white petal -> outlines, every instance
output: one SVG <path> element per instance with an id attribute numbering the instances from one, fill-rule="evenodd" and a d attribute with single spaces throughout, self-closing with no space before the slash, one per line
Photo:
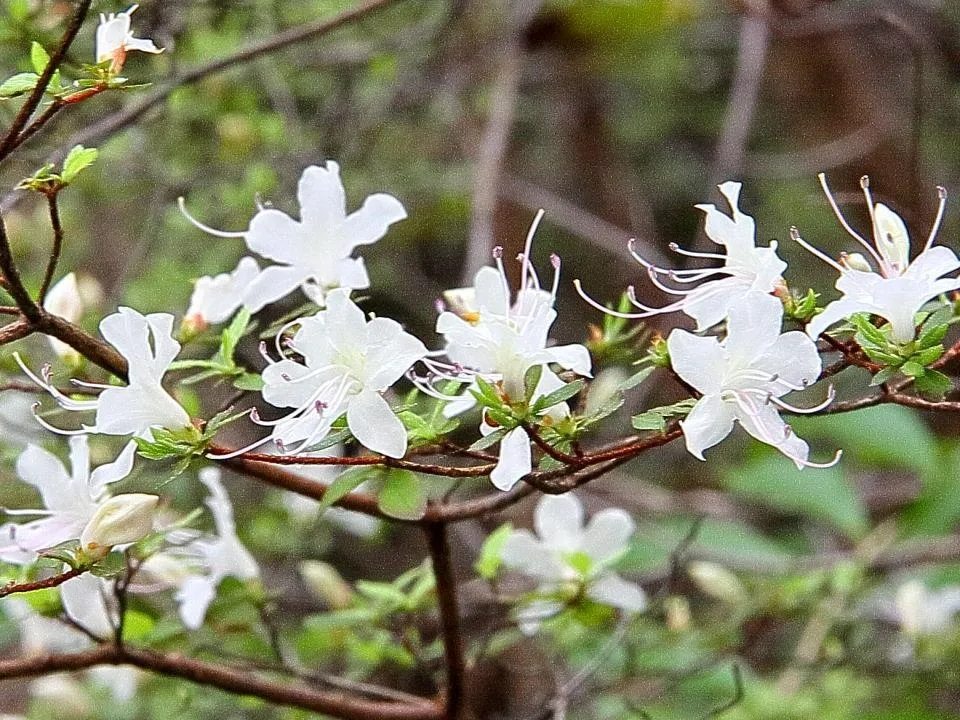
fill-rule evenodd
<path id="1" fill-rule="evenodd" d="M 89 490 L 93 497 L 98 497 L 105 489 L 108 484 L 118 481 L 127 477 L 132 470 L 137 447 L 135 441 L 130 441 L 123 449 L 118 457 L 111 463 L 102 465 L 94 469 L 90 475 Z"/>
<path id="2" fill-rule="evenodd" d="M 390 225 L 406 218 L 407 214 L 402 204 L 393 196 L 383 193 L 377 193 L 366 198 L 361 208 L 348 216 L 343 225 L 344 241 L 352 248 L 361 245 L 371 244 L 382 238 L 386 233 Z"/>
<path id="3" fill-rule="evenodd" d="M 319 377 L 308 380 L 300 380 L 300 378 L 310 374 L 310 368 L 292 360 L 282 360 L 263 369 L 262 378 L 265 384 L 262 393 L 264 400 L 275 407 L 299 407 L 310 399 L 315 392 L 318 386 L 327 377 Z"/>
<path id="4" fill-rule="evenodd" d="M 347 258 L 337 262 L 336 267 L 337 280 L 336 284 L 342 287 L 354 289 L 364 289 L 370 287 L 370 280 L 362 258 Z"/>
<path id="5" fill-rule="evenodd" d="M 703 452 L 726 438 L 732 430 L 735 418 L 733 409 L 716 394 L 704 395 L 696 404 L 685 420 L 680 421 L 688 451 L 700 460 L 704 460 Z"/>
<path id="6" fill-rule="evenodd" d="M 127 50 L 133 50 L 155 54 L 161 53 L 162 49 L 158 48 L 151 39 L 128 37 L 125 42 L 124 45 Z"/>
<path id="7" fill-rule="evenodd" d="M 668 337 L 667 343 L 672 368 L 680 378 L 702 393 L 710 394 L 719 392 L 727 359 L 720 344 L 715 337 L 699 337 L 680 329 L 674 329 Z"/>
<path id="8" fill-rule="evenodd" d="M 290 265 L 302 265 L 311 255 L 312 248 L 309 235 L 302 225 L 283 212 L 272 208 L 267 208 L 259 211 L 251 221 L 245 236 L 246 243 L 250 250 L 273 261 Z"/>
<path id="9" fill-rule="evenodd" d="M 748 362 L 774 344 L 780 336 L 783 313 L 783 306 L 780 300 L 771 295 L 755 292 L 751 292 L 746 294 L 728 310 L 727 335 L 723 344 L 731 361 Z"/>
<path id="10" fill-rule="evenodd" d="M 786 423 L 780 416 L 777 408 L 770 403 L 762 403 L 748 413 L 741 408 L 737 412 L 737 418 L 746 431 L 758 440 L 771 445 L 779 450 L 793 460 L 800 469 L 810 453 L 808 445 L 789 429 Z"/>
<path id="11" fill-rule="evenodd" d="M 529 530 L 524 529 L 513 532 L 508 538 L 501 551 L 501 560 L 507 568 L 518 571 L 532 577 L 548 581 L 560 580 L 563 576 L 563 568 L 560 564 L 556 555 L 533 535 Z"/>
<path id="12" fill-rule="evenodd" d="M 534 528 L 547 547 L 566 552 L 572 552 L 580 549 L 584 522 L 584 509 L 579 499 L 572 492 L 561 495 L 546 495 L 538 502 L 534 516 Z"/>
<path id="13" fill-rule="evenodd" d="M 285 266 L 278 265 L 267 267 L 244 288 L 241 293 L 242 304 L 252 313 L 256 313 L 266 306 L 286 296 L 307 279 L 310 271 L 301 266 Z"/>
<path id="14" fill-rule="evenodd" d="M 506 315 L 509 304 L 509 299 L 503 276 L 494 268 L 487 266 L 480 269 L 476 274 L 474 280 L 476 306 L 475 311 L 485 310 L 496 315 Z"/>
<path id="15" fill-rule="evenodd" d="M 870 312 L 871 308 L 853 299 L 844 297 L 828 304 L 821 313 L 817 315 L 807 324 L 806 332 L 814 341 L 831 326 L 849 317 L 858 312 Z"/>
<path id="16" fill-rule="evenodd" d="M 647 600 L 645 593 L 639 585 L 625 580 L 615 573 L 609 572 L 604 574 L 589 584 L 586 594 L 595 601 L 621 609 L 628 612 L 641 612 L 646 608 Z"/>
<path id="17" fill-rule="evenodd" d="M 348 354 L 352 354 L 365 347 L 367 337 L 366 320 L 363 312 L 349 297 L 349 291 L 344 289 L 331 291 L 327 297 L 327 308 L 324 314 L 324 318 L 331 343 L 336 348 Z"/>
<path id="18" fill-rule="evenodd" d="M 405 428 L 386 402 L 378 393 L 368 390 L 364 390 L 348 399 L 347 422 L 351 432 L 359 442 L 369 449 L 389 457 L 400 458 L 406 453 L 407 437 Z"/>
<path id="19" fill-rule="evenodd" d="M 192 631 L 202 626 L 208 608 L 216 595 L 216 588 L 209 578 L 198 575 L 192 575 L 185 580 L 178 589 L 175 595 L 175 599 L 179 606 L 179 613 L 184 626 Z"/>
<path id="20" fill-rule="evenodd" d="M 500 442 L 500 452 L 497 464 L 490 476 L 491 481 L 498 489 L 506 491 L 510 489 L 524 476 L 530 473 L 532 469 L 532 456 L 529 438 L 524 430 L 518 427 L 507 433 Z"/>
<path id="21" fill-rule="evenodd" d="M 114 626 L 105 600 L 110 590 L 110 583 L 92 574 L 83 574 L 60 585 L 60 594 L 65 613 L 82 627 L 101 638 L 108 638 L 112 636 Z"/>
<path id="22" fill-rule="evenodd" d="M 47 451 L 31 443 L 18 457 L 16 465 L 17 475 L 24 481 L 36 488 L 40 493 L 45 507 L 52 510 L 62 509 L 69 510 L 69 504 L 65 505 L 61 502 L 64 488 L 68 487 L 71 479 L 60 460 Z"/>
<path id="23" fill-rule="evenodd" d="M 795 386 L 799 385 L 803 386 L 813 383 L 821 374 L 822 362 L 814 342 L 804 333 L 797 331 L 792 331 L 782 334 L 751 366 L 777 376 L 791 385 Z M 774 381 L 773 385 L 778 396 L 788 393 L 790 388 Z"/>
<path id="24" fill-rule="evenodd" d="M 608 562 L 624 552 L 635 529 L 635 523 L 627 512 L 619 508 L 609 508 L 599 512 L 591 518 L 583 534 L 579 549 L 598 563 Z"/>
<path id="25" fill-rule="evenodd" d="M 105 390 L 99 395 L 95 424 L 96 432 L 111 435 L 141 435 L 151 427 L 162 427 L 173 429 L 187 427 L 190 423 L 190 418 L 182 407 L 158 385 L 150 386 L 131 386 L 125 387 L 116 387 Z"/>
<path id="26" fill-rule="evenodd" d="M 566 369 L 571 370 L 579 375 L 586 377 L 591 377 L 591 369 L 592 365 L 589 351 L 585 346 L 578 344 L 572 344 L 570 345 L 558 346 L 550 348 L 547 351 L 554 361 Z"/>
<path id="27" fill-rule="evenodd" d="M 301 219 L 309 228 L 329 231 L 335 228 L 339 228 L 346 218 L 345 191 L 339 173 L 339 165 L 334 161 L 327 161 L 326 167 L 310 166 L 304 170 L 298 184 L 298 198 L 301 209 Z"/>
<path id="28" fill-rule="evenodd" d="M 960 260 L 952 249 L 942 246 L 935 246 L 926 250 L 914 259 L 903 274 L 904 276 L 927 282 L 931 282 L 944 275 L 960 268 Z"/>
<path id="29" fill-rule="evenodd" d="M 391 319 L 378 317 L 370 321 L 366 327 L 366 357 L 367 367 L 374 370 L 364 381 L 366 388 L 376 391 L 384 391 L 402 377 L 411 366 L 427 354 L 427 349 L 419 339 L 403 331 L 399 323 Z"/>

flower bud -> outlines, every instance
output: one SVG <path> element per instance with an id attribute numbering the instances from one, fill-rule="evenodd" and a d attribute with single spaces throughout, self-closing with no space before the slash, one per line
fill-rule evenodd
<path id="1" fill-rule="evenodd" d="M 847 267 L 851 269 L 863 272 L 874 272 L 866 258 L 860 253 L 844 253 L 841 258 L 841 262 Z"/>
<path id="2" fill-rule="evenodd" d="M 76 274 L 71 272 L 51 287 L 43 303 L 44 309 L 51 314 L 64 319 L 71 323 L 77 323 L 83 315 L 84 307 Z M 54 352 L 63 360 L 73 365 L 80 359 L 79 353 L 67 344 L 51 336 L 47 336 Z"/>
<path id="3" fill-rule="evenodd" d="M 680 632 L 687 630 L 689 628 L 691 620 L 691 615 L 689 602 L 686 597 L 679 595 L 672 595 L 666 599 L 664 605 L 666 617 L 666 625 L 671 631 Z"/>
<path id="4" fill-rule="evenodd" d="M 136 542 L 150 533 L 153 528 L 153 516 L 160 498 L 155 495 L 136 493 L 116 495 L 102 503 L 84 529 L 80 538 L 81 550 L 90 560 L 97 560 L 105 557 L 114 545 Z"/>
<path id="5" fill-rule="evenodd" d="M 687 564 L 687 573 L 699 590 L 709 596 L 731 605 L 739 605 L 744 603 L 747 599 L 746 591 L 737 577 L 727 569 L 717 563 L 702 561 L 696 561 Z"/>
<path id="6" fill-rule="evenodd" d="M 332 609 L 341 609 L 350 605 L 354 596 L 353 590 L 332 565 L 323 561 L 308 560 L 301 562 L 299 570 L 309 590 Z"/>

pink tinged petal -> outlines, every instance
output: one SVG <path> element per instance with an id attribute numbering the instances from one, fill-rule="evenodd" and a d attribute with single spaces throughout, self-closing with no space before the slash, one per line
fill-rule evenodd
<path id="1" fill-rule="evenodd" d="M 310 270 L 299 266 L 278 266 L 266 267 L 258 276 L 249 283 L 241 295 L 243 305 L 252 313 L 256 313 L 264 307 L 284 297 L 295 289 L 308 278 Z"/>
<path id="2" fill-rule="evenodd" d="M 402 204 L 393 196 L 383 193 L 378 193 L 367 197 L 360 209 L 354 212 L 347 217 L 343 225 L 343 241 L 349 252 L 356 246 L 375 243 L 385 235 L 390 225 L 406 218 L 407 214 Z"/>
<path id="3" fill-rule="evenodd" d="M 314 249 L 306 229 L 284 212 L 271 208 L 259 210 L 253 218 L 245 235 L 246 244 L 250 250 L 270 260 L 289 265 L 301 265 L 311 256 Z"/>
<path id="4" fill-rule="evenodd" d="M 365 388 L 376 391 L 383 391 L 399 380 L 410 367 L 428 353 L 427 348 L 419 339 L 403 331 L 399 324 L 389 318 L 375 318 L 367 324 L 367 367 L 375 369 L 364 382 Z"/>
<path id="5" fill-rule="evenodd" d="M 345 191 L 339 173 L 339 164 L 332 160 L 326 162 L 326 167 L 310 166 L 304 170 L 298 184 L 298 198 L 301 210 L 301 221 L 314 232 L 326 234 L 340 227 L 346 218 L 346 208 Z"/>
<path id="6" fill-rule="evenodd" d="M 509 490 L 524 476 L 530 473 L 532 469 L 532 456 L 529 438 L 524 430 L 518 427 L 507 433 L 500 442 L 500 452 L 497 464 L 490 476 L 491 482 L 500 490 Z"/>
<path id="7" fill-rule="evenodd" d="M 579 375 L 586 377 L 591 377 L 591 372 L 592 364 L 590 354 L 585 346 L 578 344 L 567 345 L 548 348 L 547 352 L 554 361 L 566 369 L 571 370 Z"/>
<path id="8" fill-rule="evenodd" d="M 60 586 L 61 601 L 67 616 L 98 637 L 105 638 L 112 636 L 114 624 L 106 602 L 107 595 L 110 591 L 108 581 L 91 574 L 84 574 L 70 580 Z"/>
<path id="9" fill-rule="evenodd" d="M 960 261 L 954 251 L 944 246 L 934 246 L 921 253 L 907 268 L 902 276 L 926 282 L 931 282 L 956 269 L 960 268 Z"/>
<path id="10" fill-rule="evenodd" d="M 586 593 L 589 597 L 599 603 L 618 608 L 624 611 L 633 613 L 645 611 L 647 604 L 647 598 L 641 587 L 634 583 L 625 580 L 615 573 L 609 572 L 603 574 L 588 585 Z"/>
<path id="11" fill-rule="evenodd" d="M 803 386 L 811 384 L 821 375 L 822 361 L 815 344 L 806 333 L 798 331 L 790 331 L 780 336 L 774 344 L 752 363 L 752 367 L 778 377 L 792 386 Z M 785 395 L 793 388 L 775 381 L 771 386 L 777 396 Z"/>
<path id="12" fill-rule="evenodd" d="M 384 399 L 378 393 L 368 390 L 364 390 L 348 398 L 347 423 L 351 432 L 361 444 L 371 450 L 393 458 L 402 458 L 406 451 L 407 443 L 406 430 Z"/>
<path id="13" fill-rule="evenodd" d="M 538 502 L 534 515 L 534 528 L 547 547 L 563 552 L 572 552 L 580 549 L 584 522 L 584 509 L 579 499 L 571 493 L 560 495 L 546 495 Z"/>
<path id="14" fill-rule="evenodd" d="M 842 298 L 828 304 L 821 313 L 815 316 L 808 324 L 806 330 L 809 337 L 816 339 L 831 326 L 848 318 L 858 312 L 873 312 L 872 306 L 866 305 L 852 298 Z"/>
<path id="15" fill-rule="evenodd" d="M 629 541 L 635 530 L 635 523 L 627 512 L 618 508 L 609 508 L 598 513 L 591 518 L 583 534 L 579 549 L 587 555 L 597 563 L 608 563 L 626 551 Z"/>
<path id="16" fill-rule="evenodd" d="M 508 539 L 501 551 L 501 560 L 506 567 L 534 578 L 546 581 L 555 581 L 563 578 L 564 569 L 559 562 L 556 554 L 533 535 L 529 530 L 524 529 L 514 532 Z"/>
<path id="17" fill-rule="evenodd" d="M 113 462 L 99 466 L 90 473 L 89 486 L 89 492 L 94 498 L 98 498 L 105 490 L 107 485 L 118 481 L 127 477 L 132 470 L 137 447 L 135 441 L 130 441 L 123 449 L 120 454 Z"/>
<path id="18" fill-rule="evenodd" d="M 722 401 L 719 394 L 710 394 L 701 398 L 696 404 L 685 420 L 679 422 L 684 434 L 686 446 L 689 452 L 700 460 L 704 460 L 703 452 L 726 438 L 733 429 L 735 416 L 730 404 Z"/>
<path id="19" fill-rule="evenodd" d="M 265 384 L 261 394 L 265 401 L 276 407 L 299 407 L 310 399 L 323 379 L 319 377 L 315 380 L 299 381 L 300 378 L 310 374 L 311 370 L 307 367 L 291 360 L 284 360 L 270 365 L 262 371 L 262 378 Z"/>
<path id="20" fill-rule="evenodd" d="M 783 313 L 783 305 L 777 298 L 766 294 L 752 292 L 746 294 L 730 308 L 727 323 L 727 335 L 723 344 L 731 361 L 745 363 L 753 359 L 773 345 L 780 336 Z"/>
<path id="21" fill-rule="evenodd" d="M 776 448 L 795 461 L 798 468 L 802 468 L 809 454 L 808 444 L 796 436 L 788 427 L 786 423 L 780 416 L 777 408 L 769 403 L 758 403 L 755 409 L 749 413 L 740 408 L 737 412 L 737 418 L 746 431 L 758 440 Z"/>
<path id="22" fill-rule="evenodd" d="M 476 274 L 474 279 L 475 297 L 476 306 L 475 311 L 484 311 L 501 316 L 506 316 L 509 305 L 509 299 L 503 278 L 495 268 L 487 266 L 480 269 Z"/>
<path id="23" fill-rule="evenodd" d="M 713 337 L 700 337 L 680 329 L 674 329 L 668 337 L 667 343 L 672 368 L 680 378 L 700 392 L 706 394 L 719 393 L 722 383 L 724 369 L 727 363 L 724 351 L 717 339 Z"/>
<path id="24" fill-rule="evenodd" d="M 106 22 L 102 22 L 97 28 L 96 35 L 96 62 L 99 63 L 112 58 L 113 53 L 123 45 L 130 31 L 131 20 L 128 14 L 121 13 Z"/>
<path id="25" fill-rule="evenodd" d="M 185 627 L 191 630 L 196 630 L 202 625 L 208 608 L 216 595 L 216 588 L 213 582 L 207 577 L 198 575 L 191 575 L 180 586 L 175 595 L 175 600 L 178 604 L 180 617 Z"/>

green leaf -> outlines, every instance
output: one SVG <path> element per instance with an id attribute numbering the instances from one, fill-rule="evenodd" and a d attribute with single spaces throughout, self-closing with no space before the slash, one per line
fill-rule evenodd
<path id="1" fill-rule="evenodd" d="M 923 349 L 916 353 L 910 359 L 922 366 L 926 366 L 938 360 L 944 354 L 944 346 L 937 344 Z"/>
<path id="2" fill-rule="evenodd" d="M 245 372 L 233 380 L 233 385 L 236 389 L 243 390 L 254 391 L 258 392 L 262 390 L 265 385 L 261 375 Z"/>
<path id="3" fill-rule="evenodd" d="M 909 377 L 917 378 L 919 376 L 923 375 L 925 371 L 924 366 L 915 361 L 911 360 L 904 363 L 900 368 L 903 373 Z"/>
<path id="4" fill-rule="evenodd" d="M 480 403 L 485 406 L 497 408 L 503 406 L 503 401 L 496 387 L 485 380 L 481 377 L 477 376 L 475 382 L 477 390 L 471 389 L 469 390 Z"/>
<path id="5" fill-rule="evenodd" d="M 878 386 L 894 377 L 899 372 L 899 368 L 892 366 L 888 366 L 876 373 L 870 381 L 870 386 Z"/>
<path id="6" fill-rule="evenodd" d="M 503 548 L 513 531 L 513 525 L 508 522 L 501 526 L 487 537 L 482 546 L 477 560 L 473 566 L 479 576 L 487 580 L 493 579 L 496 575 L 502 562 L 501 555 Z"/>
<path id="7" fill-rule="evenodd" d="M 631 389 L 642 383 L 656 368 L 652 365 L 643 368 L 629 377 L 620 384 L 617 389 L 623 391 Z"/>
<path id="8" fill-rule="evenodd" d="M 406 598 L 403 592 L 392 584 L 372 581 L 358 580 L 355 584 L 357 591 L 371 601 L 392 607 L 396 607 L 402 604 Z"/>
<path id="9" fill-rule="evenodd" d="M 35 72 L 38 75 L 42 74 L 50 60 L 49 55 L 40 43 L 33 41 L 31 45 L 31 53 L 30 51 L 31 64 Z"/>
<path id="10" fill-rule="evenodd" d="M 585 383 L 582 379 L 577 379 L 550 393 L 544 396 L 538 397 L 531 409 L 534 414 L 550 408 L 571 398 L 580 392 L 585 387 Z"/>
<path id="11" fill-rule="evenodd" d="M 632 417 L 632 425 L 635 430 L 664 432 L 667 420 L 674 417 L 684 417 L 690 412 L 696 403 L 696 399 L 690 398 L 668 406 L 658 407 Z"/>
<path id="12" fill-rule="evenodd" d="M 492 446 L 499 442 L 512 428 L 501 427 L 475 441 L 468 449 L 472 451 L 480 451 Z"/>
<path id="13" fill-rule="evenodd" d="M 541 379 L 543 370 L 543 365 L 534 365 L 527 370 L 524 376 L 525 398 L 525 402 L 528 406 L 532 400 Z"/>
<path id="14" fill-rule="evenodd" d="M 950 378 L 944 374 L 934 370 L 927 369 L 922 374 L 917 376 L 914 383 L 917 390 L 924 395 L 929 396 L 935 399 L 941 399 L 946 395 L 953 390 L 953 384 Z"/>
<path id="15" fill-rule="evenodd" d="M 80 172 L 94 163 L 98 156 L 99 151 L 95 148 L 85 148 L 81 145 L 77 145 L 71 149 L 64 161 L 63 168 L 61 176 L 63 184 L 68 184 L 73 181 Z"/>
<path id="16" fill-rule="evenodd" d="M 19 73 L 5 80 L 0 86 L 0 98 L 12 98 L 24 94 L 33 90 L 39 80 L 39 76 L 34 73 Z"/>
<path id="17" fill-rule="evenodd" d="M 417 476 L 412 471 L 396 469 L 388 469 L 384 484 L 379 496 L 379 508 L 386 514 L 397 519 L 416 520 L 422 518 L 426 510 L 427 502 L 427 497 Z"/>
<path id="18" fill-rule="evenodd" d="M 251 315 L 250 311 L 246 308 L 242 308 L 235 316 L 228 327 L 222 331 L 221 342 L 219 352 L 223 360 L 232 363 L 235 351 L 239 342 L 245 334 L 250 321 Z"/>
<path id="19" fill-rule="evenodd" d="M 380 472 L 380 468 L 362 467 L 357 467 L 346 470 L 335 479 L 324 494 L 319 506 L 321 511 L 330 507 L 354 490 L 361 484 Z"/>
<path id="20" fill-rule="evenodd" d="M 760 458 L 743 466 L 727 469 L 722 476 L 724 484 L 734 495 L 788 512 L 801 514 L 833 525 L 851 537 L 860 537 L 869 527 L 867 512 L 856 490 L 845 478 L 840 466 L 813 470 L 809 469 L 799 470 L 789 460 L 766 451 Z"/>

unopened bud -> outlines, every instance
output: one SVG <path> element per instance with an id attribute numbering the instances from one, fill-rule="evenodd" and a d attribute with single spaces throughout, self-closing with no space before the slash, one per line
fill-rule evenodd
<path id="1" fill-rule="evenodd" d="M 71 272 L 51 287 L 43 303 L 44 309 L 51 314 L 64 319 L 71 323 L 77 323 L 83 315 L 84 307 L 76 274 Z M 67 344 L 51 336 L 47 336 L 51 346 L 58 357 L 72 365 L 78 364 L 80 358 L 79 353 Z"/>
<path id="2" fill-rule="evenodd" d="M 314 560 L 307 560 L 300 563 L 299 570 L 307 587 L 316 597 L 324 602 L 332 609 L 342 609 L 350 605 L 354 597 L 354 591 L 333 566 L 326 562 Z"/>
<path id="3" fill-rule="evenodd" d="M 666 624 L 669 629 L 675 632 L 680 632 L 688 629 L 691 619 L 691 615 L 689 603 L 686 597 L 678 595 L 674 595 L 667 598 L 664 604 L 666 615 Z"/>
<path id="4" fill-rule="evenodd" d="M 114 545 L 137 542 L 153 530 L 153 516 L 160 498 L 156 495 L 137 493 L 129 493 L 115 496 L 101 504 L 82 532 L 80 539 L 82 552 L 90 559 L 97 560 L 106 556 Z"/>
<path id="5" fill-rule="evenodd" d="M 865 256 L 860 253 L 852 253 L 848 254 L 844 253 L 841 257 L 841 263 L 845 266 L 851 269 L 864 272 L 872 272 L 872 269 Z"/>
<path id="6" fill-rule="evenodd" d="M 709 596 L 731 605 L 742 605 L 747 599 L 747 594 L 742 584 L 736 576 L 724 567 L 716 563 L 703 561 L 695 561 L 687 564 L 687 573 L 699 590 Z"/>

